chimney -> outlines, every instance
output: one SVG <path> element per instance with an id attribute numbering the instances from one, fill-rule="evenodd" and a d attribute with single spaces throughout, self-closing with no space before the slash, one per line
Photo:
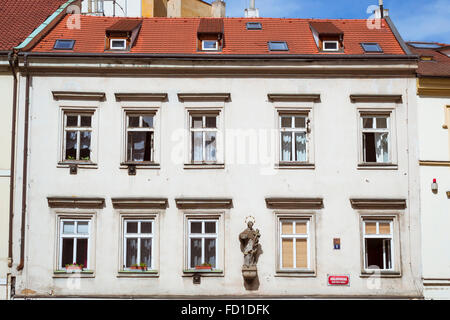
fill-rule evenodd
<path id="1" fill-rule="evenodd" d="M 379 8 L 374 11 L 375 17 L 377 19 L 382 19 L 387 16 L 389 16 L 389 10 L 384 8 L 383 0 L 379 0 Z"/>
<path id="2" fill-rule="evenodd" d="M 212 2 L 212 9 L 211 7 L 212 13 L 212 17 L 217 18 L 223 18 L 225 17 L 226 9 L 226 4 L 224 1 L 220 0 L 214 0 L 216 1 Z"/>
<path id="3" fill-rule="evenodd" d="M 255 9 L 255 0 L 250 0 L 250 7 L 247 9 L 245 9 L 245 17 L 248 18 L 259 18 L 259 11 L 256 7 Z"/>

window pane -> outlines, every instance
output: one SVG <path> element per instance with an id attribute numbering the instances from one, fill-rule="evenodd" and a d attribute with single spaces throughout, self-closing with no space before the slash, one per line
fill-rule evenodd
<path id="1" fill-rule="evenodd" d="M 126 42 L 123 40 L 112 40 L 111 43 L 111 48 L 124 48 L 126 46 Z"/>
<path id="2" fill-rule="evenodd" d="M 192 135 L 192 160 L 195 161 L 202 161 L 203 159 L 203 133 L 201 132 L 193 132 Z"/>
<path id="3" fill-rule="evenodd" d="M 292 126 L 292 117 L 281 117 L 281 127 L 284 128 L 291 128 Z"/>
<path id="4" fill-rule="evenodd" d="M 293 234 L 293 223 L 291 222 L 283 222 L 282 225 L 282 234 L 285 235 Z"/>
<path id="5" fill-rule="evenodd" d="M 197 266 L 202 264 L 201 259 L 201 254 L 202 249 L 201 246 L 202 240 L 200 239 L 191 239 L 191 244 L 190 242 L 191 248 L 190 267 L 193 268 L 194 268 Z"/>
<path id="6" fill-rule="evenodd" d="M 141 225 L 141 233 L 145 233 L 150 234 L 152 233 L 152 223 L 150 222 L 142 222 Z"/>
<path id="7" fill-rule="evenodd" d="M 282 268 L 293 268 L 293 239 L 282 239 Z"/>
<path id="8" fill-rule="evenodd" d="M 370 223 L 366 222 L 365 225 L 365 234 L 371 235 L 369 234 L 374 234 L 378 233 L 376 231 L 376 227 L 377 223 L 373 222 L 374 223 Z"/>
<path id="9" fill-rule="evenodd" d="M 73 264 L 74 260 L 73 253 L 74 240 L 73 238 L 67 239 L 69 238 L 64 238 L 62 241 L 62 268 L 69 264 L 69 265 Z"/>
<path id="10" fill-rule="evenodd" d="M 92 120 L 91 116 L 81 116 L 81 127 L 91 127 L 91 118 Z"/>
<path id="11" fill-rule="evenodd" d="M 202 222 L 191 222 L 191 231 L 189 232 L 194 233 L 202 233 Z"/>
<path id="12" fill-rule="evenodd" d="M 72 222 L 63 222 L 63 233 L 66 234 L 74 234 L 75 229 L 74 228 L 74 224 L 76 223 Z"/>
<path id="13" fill-rule="evenodd" d="M 296 225 L 296 229 L 295 233 L 298 234 L 307 234 L 307 223 L 305 222 L 297 222 Z"/>
<path id="14" fill-rule="evenodd" d="M 366 239 L 366 255 L 367 259 L 366 264 L 366 268 L 371 269 L 377 269 L 375 268 L 383 269 L 383 239 Z"/>
<path id="15" fill-rule="evenodd" d="M 77 239 L 77 252 L 76 263 L 78 264 L 82 264 L 83 266 L 83 268 L 87 268 L 88 264 L 88 239 Z"/>
<path id="16" fill-rule="evenodd" d="M 296 161 L 302 162 L 306 162 L 306 133 L 295 133 L 296 145 Z"/>
<path id="17" fill-rule="evenodd" d="M 392 263 L 391 239 L 385 239 L 384 241 L 385 259 L 385 268 L 387 269 L 391 269 L 393 268 Z"/>
<path id="18" fill-rule="evenodd" d="M 67 115 L 67 121 L 66 126 L 69 127 L 78 127 L 78 116 L 74 115 Z"/>
<path id="19" fill-rule="evenodd" d="M 129 122 L 128 127 L 131 128 L 138 128 L 139 126 L 139 121 L 140 117 L 138 116 L 129 116 Z"/>
<path id="20" fill-rule="evenodd" d="M 282 133 L 281 138 L 282 151 L 281 160 L 284 161 L 292 161 L 292 134 L 290 133 Z"/>
<path id="21" fill-rule="evenodd" d="M 214 269 L 216 266 L 216 240 L 214 239 L 205 239 L 205 263 L 210 264 Z"/>
<path id="22" fill-rule="evenodd" d="M 143 116 L 143 121 L 142 126 L 148 128 L 153 128 L 153 116 Z"/>
<path id="23" fill-rule="evenodd" d="M 375 149 L 375 134 L 373 133 L 363 133 L 364 153 L 364 161 L 367 162 L 377 162 L 377 159 Z"/>
<path id="24" fill-rule="evenodd" d="M 140 261 L 141 263 L 145 263 L 148 268 L 152 268 L 151 264 L 152 244 L 152 239 L 141 239 L 141 257 Z"/>
<path id="25" fill-rule="evenodd" d="M 387 118 L 383 117 L 385 118 L 376 118 L 376 127 L 379 128 L 387 128 Z"/>
<path id="26" fill-rule="evenodd" d="M 373 118 L 363 118 L 363 128 L 373 128 Z"/>
<path id="27" fill-rule="evenodd" d="M 307 268 L 308 266 L 308 262 L 307 253 L 308 255 L 307 248 L 307 240 L 305 239 L 296 239 L 296 268 Z"/>
<path id="28" fill-rule="evenodd" d="M 216 232 L 216 223 L 214 222 L 205 222 L 205 233 L 210 234 L 215 234 Z"/>
<path id="29" fill-rule="evenodd" d="M 205 161 L 216 161 L 216 132 L 207 132 L 205 135 L 205 139 L 206 139 L 205 143 L 206 153 L 206 157 Z"/>
<path id="30" fill-rule="evenodd" d="M 89 223 L 87 222 L 78 222 L 77 227 L 77 233 L 80 234 L 89 234 Z"/>
<path id="31" fill-rule="evenodd" d="M 81 131 L 80 134 L 80 143 L 81 147 L 80 152 L 80 160 L 84 160 L 86 161 L 90 160 L 90 156 L 91 150 L 90 151 L 91 143 L 91 132 L 85 131 Z"/>
<path id="32" fill-rule="evenodd" d="M 295 117 L 295 127 L 298 128 L 306 128 L 306 118 L 304 117 Z"/>
<path id="33" fill-rule="evenodd" d="M 217 117 L 213 116 L 215 117 L 206 117 L 206 128 L 216 128 L 217 126 Z"/>
<path id="34" fill-rule="evenodd" d="M 387 235 L 391 234 L 391 232 L 390 223 L 379 223 L 379 234 L 389 234 Z"/>
<path id="35" fill-rule="evenodd" d="M 203 41 L 203 48 L 206 49 L 216 49 L 217 45 L 217 41 Z"/>
<path id="36" fill-rule="evenodd" d="M 336 42 L 324 42 L 324 49 L 333 50 L 339 49 L 338 48 L 338 46 Z"/>
<path id="37" fill-rule="evenodd" d="M 128 144 L 127 161 L 151 161 L 151 147 L 153 132 L 128 132 Z"/>
<path id="38" fill-rule="evenodd" d="M 192 117 L 192 128 L 202 128 L 203 126 L 203 118 L 201 117 Z"/>
<path id="39" fill-rule="evenodd" d="M 376 162 L 381 163 L 379 162 L 384 163 L 389 162 L 388 145 L 388 133 L 375 133 L 376 156 Z"/>
<path id="40" fill-rule="evenodd" d="M 137 245 L 138 239 L 134 238 L 129 238 L 127 239 L 126 240 L 126 267 L 129 267 L 135 264 L 137 264 Z"/>
<path id="41" fill-rule="evenodd" d="M 77 147 L 78 149 L 77 142 L 77 132 L 73 131 L 70 131 L 66 132 L 66 160 L 76 160 L 77 154 Z"/>
<path id="42" fill-rule="evenodd" d="M 126 227 L 126 232 L 129 233 L 137 233 L 138 231 L 138 222 L 127 222 Z"/>

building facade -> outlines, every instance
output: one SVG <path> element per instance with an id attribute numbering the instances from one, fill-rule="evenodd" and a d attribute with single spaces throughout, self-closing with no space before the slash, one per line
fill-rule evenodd
<path id="1" fill-rule="evenodd" d="M 419 171 L 417 142 L 416 57 L 411 55 L 389 18 L 382 20 L 381 29 L 368 29 L 365 20 L 256 19 L 131 19 L 82 16 L 79 30 L 67 29 L 67 16 L 33 48 L 19 56 L 20 81 L 16 185 L 14 209 L 25 214 L 14 221 L 14 252 L 23 262 L 23 269 L 14 268 L 16 298 L 91 297 L 113 298 L 214 297 L 370 297 L 421 298 L 424 292 L 421 277 Z M 248 238 L 254 242 L 248 251 Z M 165 39 L 158 37 L 164 29 Z"/>
<path id="2" fill-rule="evenodd" d="M 450 134 L 448 129 L 450 113 L 450 54 L 448 45 L 433 43 L 408 43 L 413 53 L 417 54 L 420 58 L 418 72 L 417 86 L 419 121 L 418 125 L 419 131 L 419 156 L 421 184 L 421 196 L 422 238 L 424 293 L 426 299 L 450 299 L 450 255 L 446 254 L 446 244 L 450 239 L 447 231 L 450 221 L 448 215 L 450 211 Z"/>

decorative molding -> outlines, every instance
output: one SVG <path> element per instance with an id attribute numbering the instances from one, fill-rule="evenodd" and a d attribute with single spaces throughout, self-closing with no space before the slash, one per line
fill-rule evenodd
<path id="1" fill-rule="evenodd" d="M 228 209 L 233 207 L 232 199 L 220 198 L 179 198 L 175 199 L 176 203 L 178 209 Z"/>
<path id="2" fill-rule="evenodd" d="M 229 93 L 178 93 L 178 98 L 180 102 L 192 102 L 207 101 L 205 102 L 213 101 L 230 102 L 231 100 L 231 94 Z"/>
<path id="3" fill-rule="evenodd" d="M 322 209 L 324 206 L 322 198 L 265 198 L 267 208 L 272 209 Z"/>
<path id="4" fill-rule="evenodd" d="M 0 177 L 10 177 L 11 175 L 11 171 L 9 170 L 0 170 Z"/>
<path id="5" fill-rule="evenodd" d="M 149 102 L 157 101 L 161 102 L 169 100 L 168 99 L 168 94 L 166 93 L 115 93 L 116 101 L 119 102 L 128 101 Z"/>
<path id="6" fill-rule="evenodd" d="M 351 204 L 352 208 L 357 209 L 376 209 L 385 210 L 406 209 L 406 199 L 350 199 Z"/>
<path id="7" fill-rule="evenodd" d="M 268 94 L 268 100 L 271 102 L 320 102 L 321 100 L 321 95 L 319 94 Z"/>
<path id="8" fill-rule="evenodd" d="M 423 160 L 419 160 L 419 165 L 422 166 L 435 166 L 446 167 L 450 167 L 450 161 L 437 161 Z"/>
<path id="9" fill-rule="evenodd" d="M 105 207 L 105 198 L 94 198 L 60 197 L 47 197 L 49 208 L 72 208 L 93 209 L 97 209 Z"/>
<path id="10" fill-rule="evenodd" d="M 417 94 L 420 96 L 445 97 L 450 97 L 450 79 L 446 78 L 431 78 L 425 77 L 427 78 L 419 78 L 417 82 Z"/>
<path id="11" fill-rule="evenodd" d="M 352 103 L 362 103 L 360 102 L 367 103 L 373 102 L 378 103 L 402 103 L 402 95 L 391 95 L 371 94 L 354 94 L 349 96 Z"/>
<path id="12" fill-rule="evenodd" d="M 106 99 L 106 94 L 103 92 L 80 92 L 60 91 L 52 91 L 53 96 L 54 100 L 58 101 L 61 100 L 66 100 L 87 101 L 105 101 Z"/>
<path id="13" fill-rule="evenodd" d="M 164 209 L 168 208 L 168 198 L 112 198 L 112 202 L 114 209 Z"/>

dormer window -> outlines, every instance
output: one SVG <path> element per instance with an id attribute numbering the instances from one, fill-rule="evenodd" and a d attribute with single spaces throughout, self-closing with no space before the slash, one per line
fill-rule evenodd
<path id="1" fill-rule="evenodd" d="M 127 47 L 127 43 L 126 39 L 111 39 L 110 42 L 110 49 L 113 50 L 125 50 Z"/>
<path id="2" fill-rule="evenodd" d="M 331 22 L 314 21 L 310 23 L 310 27 L 319 52 L 342 52 L 344 49 L 344 33 L 336 25 Z"/>
<path id="3" fill-rule="evenodd" d="M 201 18 L 197 32 L 197 38 L 198 46 L 197 44 L 198 51 L 221 51 L 224 45 L 224 26 L 223 19 L 213 18 Z"/>
<path id="4" fill-rule="evenodd" d="M 284 41 L 271 41 L 267 43 L 269 44 L 268 45 L 269 51 L 288 51 L 289 49 L 287 43 Z"/>
<path id="5" fill-rule="evenodd" d="M 118 51 L 116 50 L 128 51 L 132 48 L 136 40 L 142 25 L 142 19 L 129 19 L 125 18 L 120 20 L 108 28 L 106 30 L 106 45 L 105 50 L 108 51 Z"/>

